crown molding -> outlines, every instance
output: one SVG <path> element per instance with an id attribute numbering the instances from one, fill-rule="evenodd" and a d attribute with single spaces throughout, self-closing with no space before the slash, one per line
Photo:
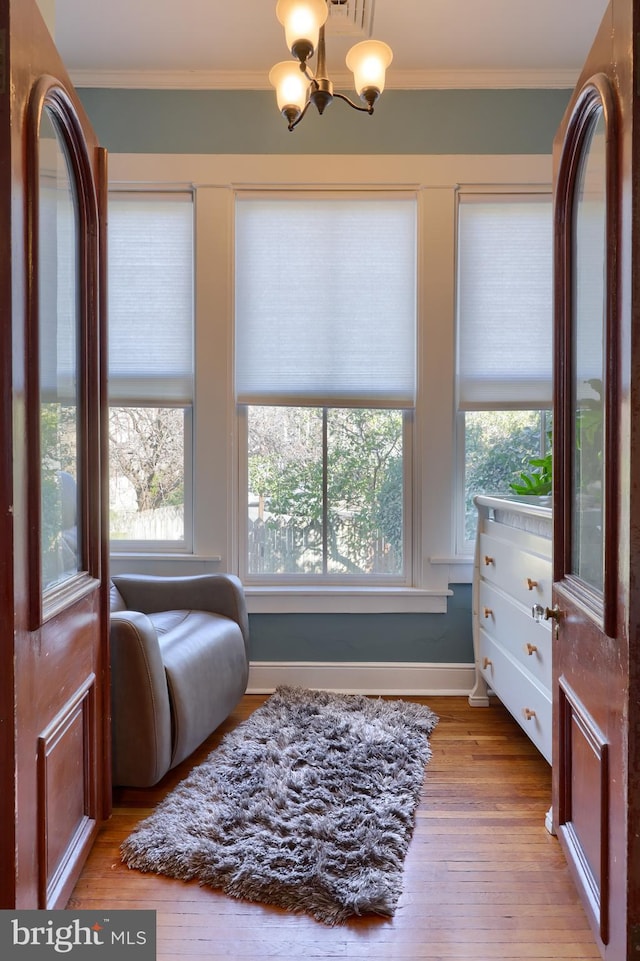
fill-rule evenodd
<path id="1" fill-rule="evenodd" d="M 265 71 L 221 71 L 189 70 L 136 71 L 101 70 L 70 70 L 72 83 L 79 88 L 174 89 L 195 90 L 272 90 Z M 387 79 L 386 89 L 419 90 L 444 89 L 573 89 L 578 78 L 578 71 L 565 69 L 549 70 L 479 70 L 464 69 L 460 70 L 395 70 Z M 337 88 L 351 88 L 351 74 L 344 72 L 334 74 L 333 80 Z"/>

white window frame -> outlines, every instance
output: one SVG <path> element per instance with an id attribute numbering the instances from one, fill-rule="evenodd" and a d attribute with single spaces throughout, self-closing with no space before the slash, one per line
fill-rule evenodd
<path id="1" fill-rule="evenodd" d="M 110 178 L 112 187 L 188 187 L 194 189 L 196 245 L 195 249 L 196 381 L 194 408 L 194 551 L 188 556 L 136 558 L 136 568 L 142 572 L 172 573 L 219 570 L 239 572 L 240 538 L 239 510 L 241 429 L 233 397 L 233 265 L 235 192 L 239 190 L 298 189 L 358 189 L 417 191 L 418 199 L 418 395 L 415 413 L 415 441 L 412 453 L 412 582 L 398 587 L 325 585 L 247 586 L 249 612 L 445 612 L 451 584 L 471 581 L 472 557 L 456 552 L 455 327 L 455 281 L 456 197 L 460 188 L 550 189 L 551 156 L 472 156 L 158 155 L 111 155 Z M 111 561 L 114 572 L 125 567 Z"/>
<path id="2" fill-rule="evenodd" d="M 248 518 L 246 508 L 238 511 L 239 574 L 246 586 L 272 588 L 302 587 L 311 585 L 315 588 L 345 588 L 364 587 L 368 590 L 394 588 L 411 588 L 415 581 L 413 569 L 414 555 L 412 542 L 414 499 L 411 495 L 414 486 L 413 469 L 413 450 L 415 434 L 415 408 L 399 408 L 403 416 L 403 573 L 398 575 L 350 575 L 343 577 L 335 575 L 257 575 L 249 573 L 246 547 L 248 539 Z M 343 189 L 339 192 L 322 185 L 313 190 L 291 190 L 235 191 L 236 201 L 246 194 L 251 199 L 287 200 L 291 198 L 315 201 L 321 196 L 331 200 L 378 200 L 393 199 L 410 200 L 415 203 L 417 223 L 420 191 L 391 190 L 387 187 L 381 190 L 373 190 L 369 187 Z M 245 504 L 248 487 L 248 467 L 246 454 L 248 447 L 246 406 L 238 405 L 238 503 Z M 360 405 L 354 401 L 353 406 L 359 409 L 375 409 L 375 405 L 364 402 Z M 320 398 L 316 407 L 332 406 L 329 398 L 326 404 Z M 420 333 L 417 329 L 416 359 L 419 351 Z M 305 241 L 313 242 L 313 231 Z M 420 259 L 416 237 L 416 259 Z M 416 262 L 416 283 L 419 281 Z M 297 407 L 293 399 L 289 406 Z"/>
<path id="3" fill-rule="evenodd" d="M 193 549 L 193 415 L 194 402 L 184 403 L 176 400 L 163 404 L 158 397 L 153 401 L 131 395 L 127 392 L 127 396 L 117 398 L 109 397 L 109 408 L 129 408 L 150 407 L 183 410 L 184 434 L 183 438 L 184 518 L 183 538 L 175 540 L 131 539 L 112 540 L 111 558 L 117 561 L 118 557 L 125 560 L 126 565 L 131 560 L 146 560 L 154 558 L 172 557 L 176 555 L 191 556 Z M 195 198 L 191 187 L 183 185 L 164 185 L 150 184 L 142 188 L 128 184 L 115 187 L 112 191 L 118 199 L 127 195 L 138 196 L 142 193 L 159 202 L 168 195 L 168 203 L 189 195 L 193 204 L 193 219 L 195 232 Z M 194 324 L 195 322 L 195 295 L 194 297 Z"/>
<path id="4" fill-rule="evenodd" d="M 455 552 L 457 556 L 471 555 L 475 547 L 475 541 L 466 538 L 465 512 L 465 480 L 466 458 L 465 411 L 456 408 L 455 417 L 455 504 L 454 535 Z M 552 200 L 551 185 L 542 183 L 536 184 L 529 183 L 512 186 L 508 184 L 476 185 L 467 185 L 457 194 L 455 216 L 457 225 L 459 216 L 460 194 L 472 195 L 480 201 L 485 200 L 489 202 L 497 196 L 519 200 L 526 196 L 545 196 Z M 482 410 L 502 410 L 504 406 L 496 403 L 495 407 L 488 405 Z M 459 317 L 456 297 L 455 326 L 457 338 Z M 456 288 L 457 284 L 458 247 L 456 237 Z"/>

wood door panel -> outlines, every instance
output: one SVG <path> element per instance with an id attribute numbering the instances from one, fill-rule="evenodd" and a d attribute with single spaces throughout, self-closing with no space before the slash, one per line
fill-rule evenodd
<path id="1" fill-rule="evenodd" d="M 560 773 L 557 798 L 558 810 L 557 830 L 567 851 L 579 885 L 586 895 L 586 906 L 604 944 L 609 941 L 608 920 L 609 892 L 609 837 L 611 826 L 609 822 L 609 743 L 585 707 L 561 676 L 559 680 L 559 719 L 557 768 Z"/>
<path id="2" fill-rule="evenodd" d="M 554 763 L 553 773 L 554 823 L 605 961 L 628 961 L 640 951 L 640 677 L 640 610 L 636 571 L 640 568 L 640 391 L 640 270 L 640 176 L 640 90 L 634 77 L 640 57 L 640 4 L 635 0 L 611 0 L 554 142 L 554 314 L 555 336 L 554 401 L 554 604 L 558 610 L 553 653 Z M 586 436 L 587 415 L 593 432 Z"/>
<path id="3" fill-rule="evenodd" d="M 38 833 L 40 849 L 40 899 L 43 904 L 56 903 L 68 895 L 70 888 L 70 876 L 76 874 L 74 862 L 85 859 L 86 849 L 98 819 L 97 801 L 94 788 L 95 776 L 94 765 L 96 736 L 96 678 L 92 674 L 81 687 L 62 708 L 47 729 L 38 737 Z"/>
<path id="4" fill-rule="evenodd" d="M 0 356 L 3 396 L 0 417 L 0 519 L 3 555 L 0 559 L 0 756 L 3 762 L 0 801 L 0 908 L 62 908 L 102 821 L 110 812 L 108 584 L 105 412 L 106 235 L 105 231 L 106 159 L 47 30 L 35 0 L 0 0 L 0 248 Z M 73 481 L 75 514 L 70 527 L 51 527 L 49 519 L 66 517 L 62 498 L 63 474 Z M 62 460 L 68 447 L 72 473 Z M 47 567 L 60 557 L 64 566 Z"/>

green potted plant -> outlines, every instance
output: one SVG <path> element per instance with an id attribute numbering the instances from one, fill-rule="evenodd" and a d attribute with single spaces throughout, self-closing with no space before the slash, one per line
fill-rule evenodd
<path id="1" fill-rule="evenodd" d="M 538 496 L 550 495 L 552 488 L 552 467 L 551 430 L 547 433 L 548 445 L 548 452 L 543 456 L 533 457 L 528 459 L 529 470 L 520 472 L 516 481 L 510 483 L 509 487 L 512 492 L 519 495 Z"/>
<path id="2" fill-rule="evenodd" d="M 583 406 L 577 411 L 576 423 L 577 437 L 576 441 L 577 449 L 581 451 L 581 466 L 580 487 L 583 495 L 588 495 L 593 488 L 599 489 L 601 480 L 603 438 L 603 385 L 601 379 L 593 378 L 586 381 L 596 395 L 595 399 L 582 401 Z M 530 470 L 521 471 L 516 481 L 510 483 L 509 487 L 512 492 L 519 495 L 544 496 L 552 493 L 552 431 L 547 431 L 548 449 L 544 456 L 529 458 L 528 463 Z"/>

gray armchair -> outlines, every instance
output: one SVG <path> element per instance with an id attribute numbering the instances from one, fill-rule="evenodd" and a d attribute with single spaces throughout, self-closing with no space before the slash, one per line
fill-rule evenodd
<path id="1" fill-rule="evenodd" d="M 249 666 L 248 651 L 248 619 L 242 582 L 235 576 L 224 574 L 171 577 L 129 574 L 112 576 L 110 641 L 111 660 L 113 785 L 145 787 L 155 784 L 170 770 L 192 753 L 232 711 L 246 690 Z"/>

